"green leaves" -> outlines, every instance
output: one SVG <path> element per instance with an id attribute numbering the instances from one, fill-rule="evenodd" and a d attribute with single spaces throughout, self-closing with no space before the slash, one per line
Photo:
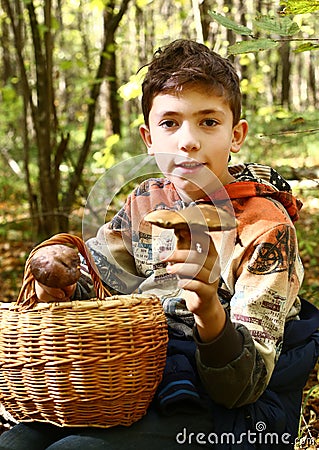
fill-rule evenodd
<path id="1" fill-rule="evenodd" d="M 252 52 L 256 52 L 264 50 L 268 50 L 274 48 L 278 46 L 278 42 L 274 40 L 265 38 L 266 39 L 258 39 L 250 41 L 242 41 L 228 47 L 228 53 L 233 55 Z"/>
<path id="2" fill-rule="evenodd" d="M 143 67 L 137 74 L 133 74 L 130 78 L 128 82 L 120 87 L 118 90 L 120 96 L 126 101 L 136 98 L 142 93 L 142 82 L 146 74 L 148 69 L 147 67 Z"/>
<path id="3" fill-rule="evenodd" d="M 285 16 L 273 17 L 261 15 L 254 21 L 255 26 L 259 29 L 271 33 L 276 34 L 283 37 L 290 36 L 297 34 L 300 30 L 299 26 L 289 17 Z"/>
<path id="4" fill-rule="evenodd" d="M 294 11 L 302 12 L 300 11 L 309 12 L 314 10 L 313 8 L 319 9 L 319 0 L 288 1 L 284 2 L 285 8 L 284 13 L 276 16 L 268 15 L 257 15 L 252 22 L 254 28 L 250 28 L 237 23 L 223 15 L 212 11 L 209 13 L 213 20 L 223 26 L 237 34 L 242 36 L 246 36 L 246 38 L 228 47 L 228 53 L 234 55 L 273 49 L 282 43 L 288 40 L 299 40 L 292 37 L 301 31 L 299 26 L 293 18 L 287 15 L 294 5 Z M 310 43 L 305 41 L 298 45 L 295 50 L 296 53 L 312 50 L 317 50 L 319 47 L 319 42 Z M 256 32 L 264 32 L 268 37 L 258 36 Z"/>
<path id="5" fill-rule="evenodd" d="M 274 34 L 283 37 L 290 36 L 294 35 L 300 31 L 299 25 L 289 17 L 285 16 L 272 17 L 270 16 L 260 15 L 252 22 L 257 29 L 265 31 L 271 34 Z M 237 34 L 254 37 L 253 29 L 247 27 L 237 23 L 227 17 L 215 12 L 208 12 L 214 20 L 223 26 L 233 31 Z"/>
<path id="6" fill-rule="evenodd" d="M 299 53 L 307 51 L 319 50 L 319 43 L 317 44 L 309 42 L 304 42 L 306 43 L 299 44 L 295 50 L 295 53 Z"/>
<path id="7" fill-rule="evenodd" d="M 281 5 L 284 6 L 284 14 L 302 14 L 311 13 L 319 10 L 319 1 L 317 0 L 286 0 L 281 2 Z"/>
<path id="8" fill-rule="evenodd" d="M 218 13 L 211 11 L 209 11 L 209 13 L 213 19 L 214 20 L 223 26 L 227 27 L 226 28 L 231 30 L 238 34 L 243 35 L 248 35 L 246 36 L 252 35 L 252 30 L 249 28 L 242 25 L 238 24 L 225 16 L 222 15 Z"/>

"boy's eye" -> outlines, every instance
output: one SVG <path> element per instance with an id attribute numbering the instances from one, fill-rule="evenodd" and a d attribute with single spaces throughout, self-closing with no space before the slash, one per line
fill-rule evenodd
<path id="1" fill-rule="evenodd" d="M 217 123 L 218 122 L 214 119 L 206 119 L 201 123 L 206 126 L 211 127 L 215 126 Z"/>
<path id="2" fill-rule="evenodd" d="M 170 128 L 176 126 L 176 122 L 173 120 L 165 120 L 160 123 L 160 125 L 161 127 L 166 128 Z"/>

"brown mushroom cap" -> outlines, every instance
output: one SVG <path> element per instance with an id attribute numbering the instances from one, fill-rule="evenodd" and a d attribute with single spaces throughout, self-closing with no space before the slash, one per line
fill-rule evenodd
<path id="1" fill-rule="evenodd" d="M 30 260 L 30 269 L 32 274 L 36 280 L 45 285 L 50 287 L 61 288 L 71 285 L 77 282 L 81 275 L 80 268 L 80 259 L 77 250 L 66 245 L 58 244 L 41 247 L 37 250 Z"/>
<path id="2" fill-rule="evenodd" d="M 223 209 L 217 208 L 213 205 L 209 204 L 197 204 L 199 205 L 190 206 L 182 210 L 177 211 L 167 210 L 156 210 L 151 212 L 145 216 L 144 220 L 154 225 L 164 228 L 173 228 L 176 230 L 184 228 L 192 229 L 197 228 L 203 228 L 203 231 L 213 231 L 230 230 L 236 228 L 236 221 L 235 217 Z"/>

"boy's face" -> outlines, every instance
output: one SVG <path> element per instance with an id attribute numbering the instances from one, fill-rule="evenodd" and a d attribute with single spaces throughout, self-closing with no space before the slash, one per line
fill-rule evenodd
<path id="1" fill-rule="evenodd" d="M 148 149 L 148 153 L 155 156 L 158 165 L 163 174 L 173 183 L 183 199 L 196 200 L 210 193 L 233 180 L 228 171 L 228 160 L 230 152 L 238 152 L 246 136 L 248 128 L 244 119 L 233 127 L 233 117 L 231 109 L 222 97 L 203 89 L 188 88 L 177 94 L 165 93 L 155 96 L 149 116 L 149 127 L 143 125 L 140 129 L 141 136 Z"/>

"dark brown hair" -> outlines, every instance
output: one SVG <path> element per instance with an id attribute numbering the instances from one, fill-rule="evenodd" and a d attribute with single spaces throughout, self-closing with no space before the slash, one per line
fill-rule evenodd
<path id="1" fill-rule="evenodd" d="M 208 48 L 206 45 L 189 40 L 180 39 L 172 42 L 164 48 L 157 50 L 152 61 L 148 65 L 148 71 L 144 79 L 142 86 L 143 95 L 142 98 L 142 108 L 145 124 L 148 125 L 149 121 L 149 115 L 153 100 L 156 95 L 167 92 L 180 92 L 186 84 L 199 85 L 211 90 L 217 95 L 224 96 L 230 107 L 233 114 L 233 125 L 237 124 L 240 119 L 241 111 L 241 95 L 239 78 L 234 67 L 231 62 Z"/>

